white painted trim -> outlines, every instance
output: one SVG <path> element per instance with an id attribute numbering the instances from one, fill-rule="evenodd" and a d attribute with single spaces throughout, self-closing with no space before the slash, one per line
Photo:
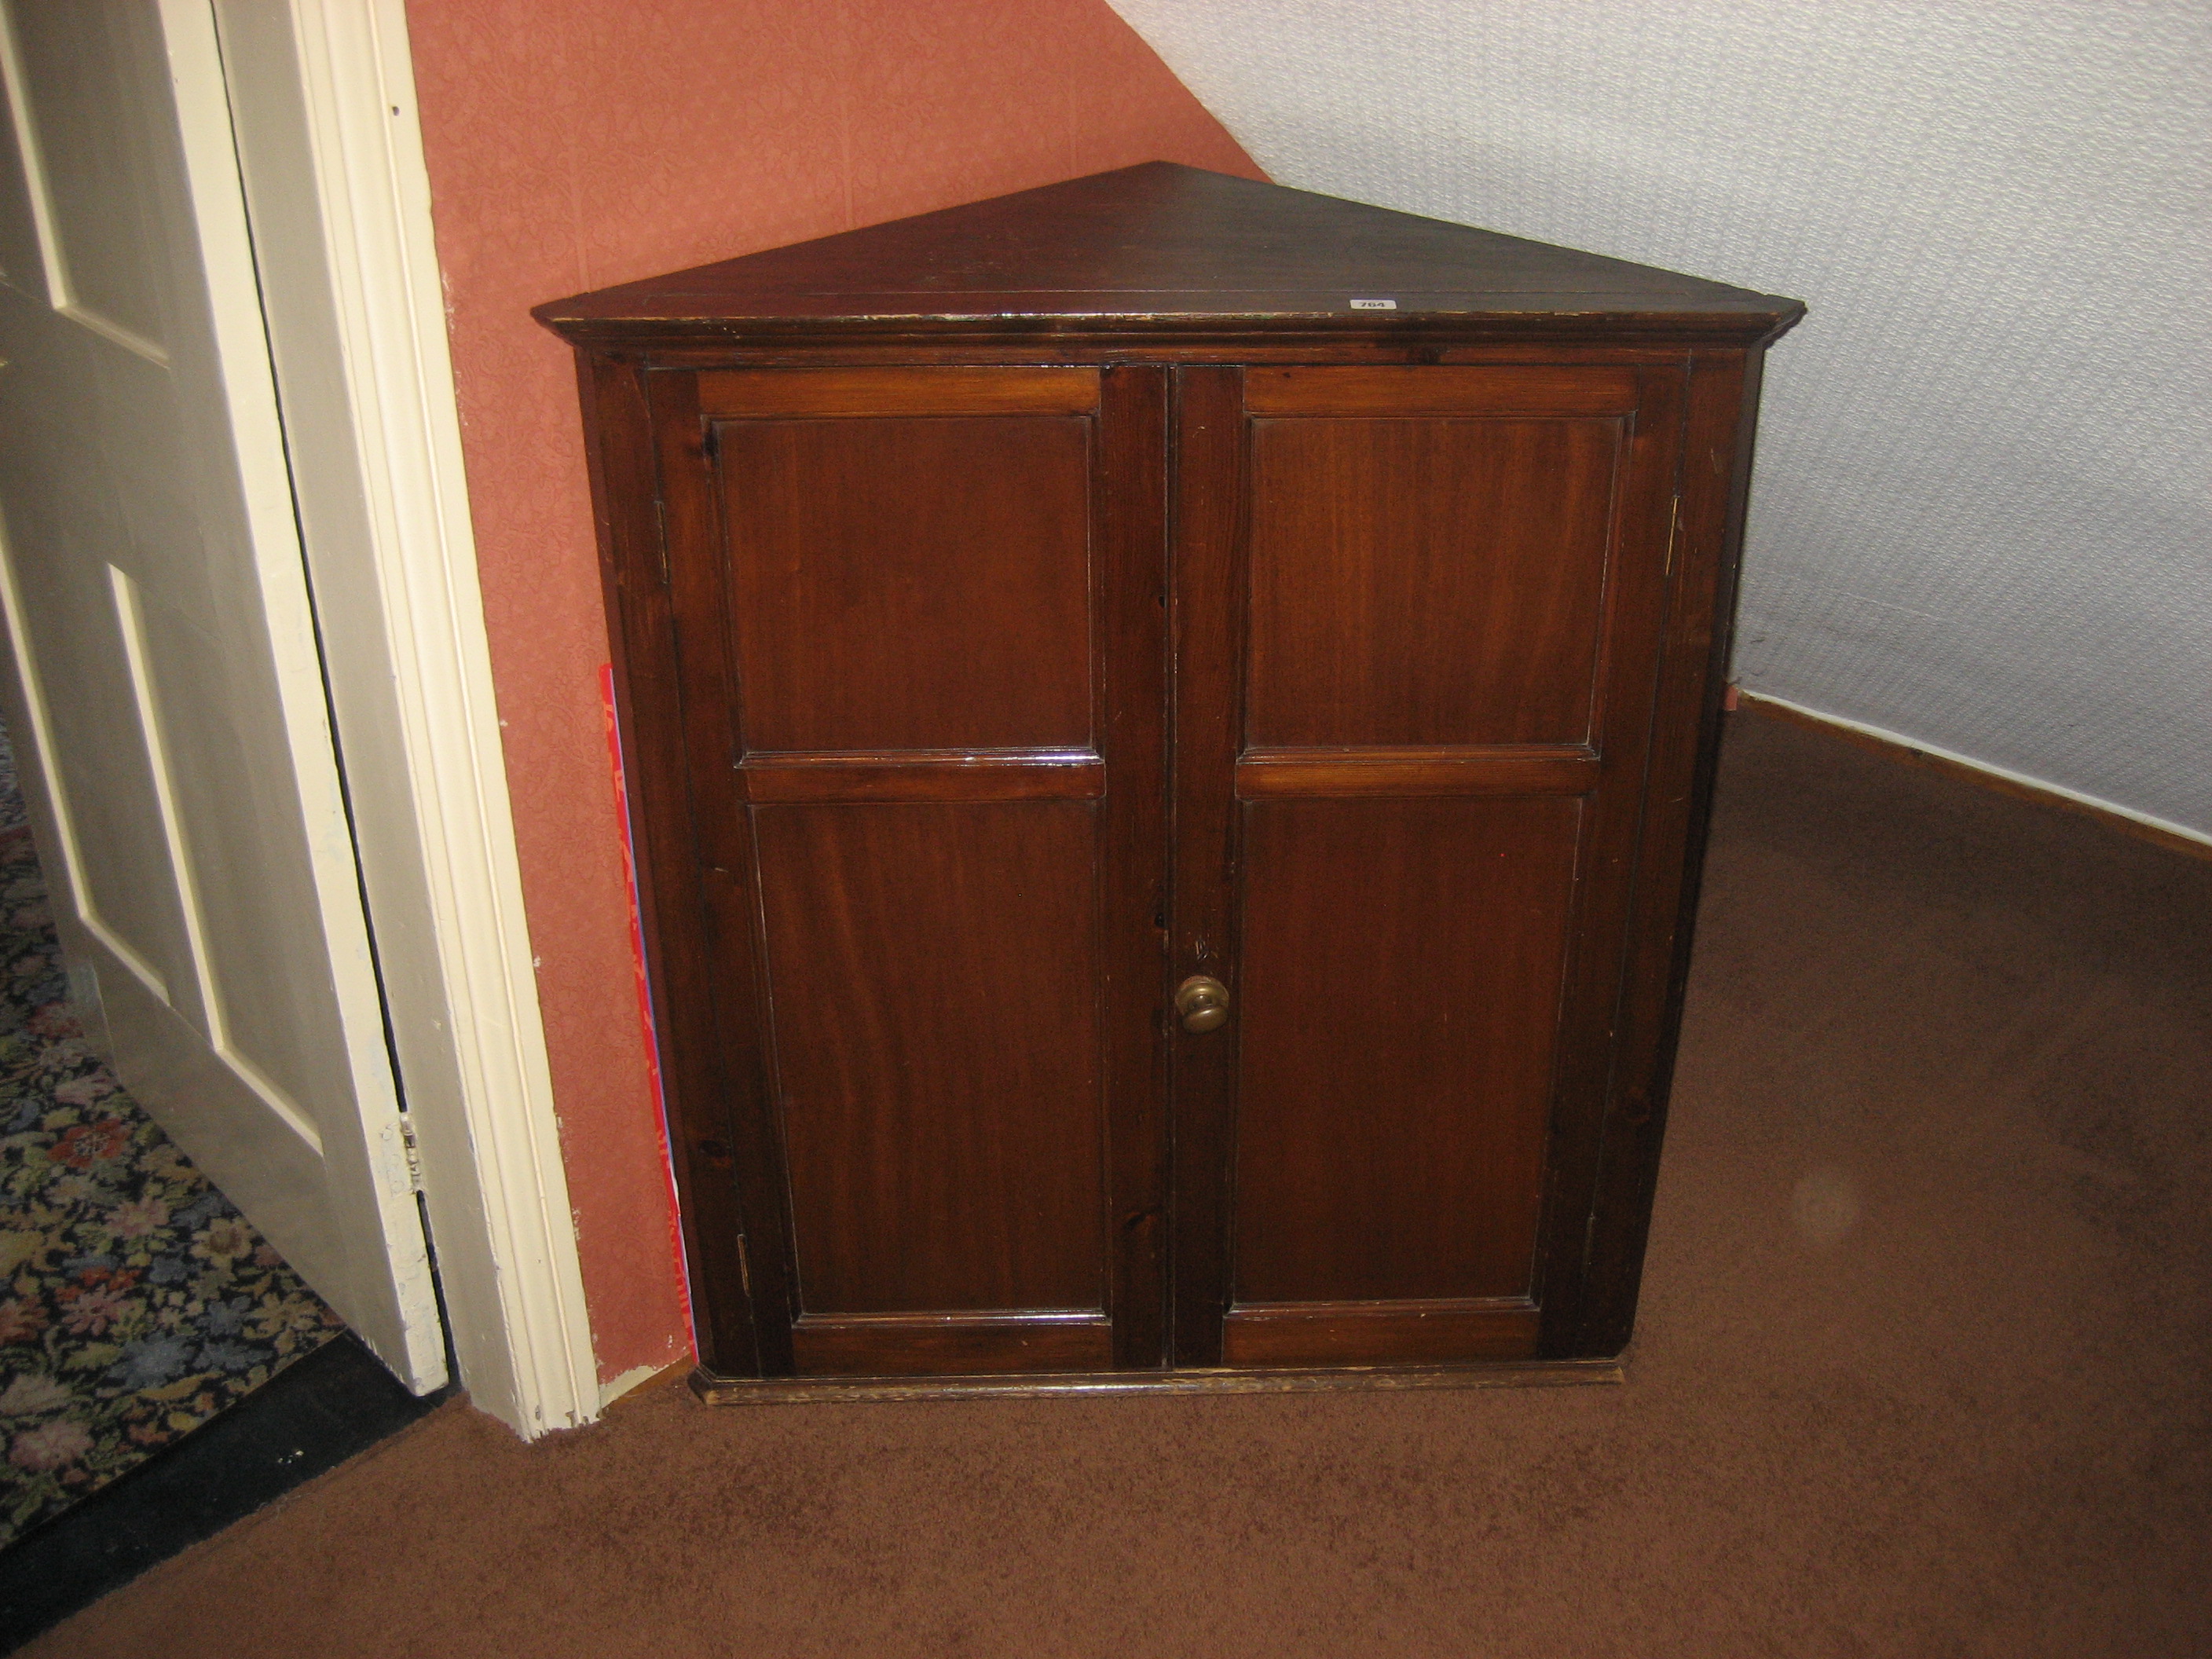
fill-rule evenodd
<path id="1" fill-rule="evenodd" d="M 4 533 L 0 533 L 0 605 L 17 670 L 28 728 L 56 832 L 52 838 L 62 860 L 70 901 L 77 921 L 162 1004 L 172 1003 L 165 979 L 100 915 L 88 884 L 65 781 L 58 765 L 43 679 L 30 636 L 15 573 L 13 550 Z M 20 768 L 23 731 L 15 733 Z M 102 1054 L 112 1056 L 112 1043 L 101 1047 Z M 5 28 L 5 9 L 0 9 L 0 29 Z"/>
<path id="2" fill-rule="evenodd" d="M 658 1364 L 644 1364 L 634 1368 L 602 1385 L 599 1389 L 599 1401 L 603 1410 L 627 1395 L 659 1376 L 670 1367 Z"/>
<path id="3" fill-rule="evenodd" d="M 592 1420 L 601 1406 L 528 938 L 466 494 L 458 413 L 402 0 L 289 0 L 301 96 L 382 615 L 373 619 L 323 616 L 324 630 L 374 625 L 387 641 L 406 776 L 447 1018 L 440 1032 L 413 1035 L 449 1048 L 459 1079 L 453 1099 L 424 1098 L 406 1078 L 415 1116 L 457 1110 L 462 1123 L 422 1121 L 426 1197 L 463 1376 L 475 1402 L 526 1437 Z"/>
<path id="4" fill-rule="evenodd" d="M 166 852 L 171 864 L 207 1037 L 212 1052 L 280 1122 L 299 1138 L 319 1162 L 326 1157 L 322 1134 L 301 1108 L 232 1043 L 224 998 L 208 945 L 198 875 L 176 797 L 176 782 L 150 664 L 151 651 L 138 585 L 127 573 L 110 563 L 108 574 L 125 661 L 149 766 Z M 393 1111 L 388 1058 L 378 1044 L 370 1070 L 382 1073 L 380 1103 Z M 380 1006 L 372 982 L 354 988 L 371 1009 Z M 432 1360 L 437 1360 L 435 1339 L 430 1342 Z M 358 909 L 357 889 L 348 896 Z"/>
<path id="5" fill-rule="evenodd" d="M 206 295 L 214 383 L 230 428 L 224 451 L 235 472 L 240 507 L 298 798 L 304 843 L 357 1116 L 342 1139 L 368 1152 L 398 1112 L 398 1095 L 333 734 L 294 498 L 215 9 L 210 0 L 156 0 L 174 104 L 184 185 Z M 445 1346 L 420 1211 L 409 1195 L 379 1182 L 371 1188 L 375 1240 L 383 1258 L 349 1275 L 355 1306 L 340 1310 L 359 1319 L 368 1304 L 357 1300 L 373 1283 L 376 1303 L 391 1307 L 392 1325 L 362 1335 L 409 1387 L 425 1393 L 446 1382 Z M 228 1043 L 215 978 L 199 934 L 194 874 L 182 863 L 176 872 L 201 991 L 203 1026 L 217 1056 L 270 1107 L 281 1097 L 254 1082 L 262 1073 Z M 153 717 L 155 688 L 142 660 L 138 691 L 157 780 L 165 766 Z M 179 823 L 164 825 L 173 859 L 189 851 Z M 337 1152 L 337 1124 L 325 1122 L 312 1145 Z M 334 1171 L 345 1168 L 343 1156 L 323 1160 Z M 276 1111 L 295 1129 L 297 1112 Z"/>
<path id="6" fill-rule="evenodd" d="M 167 349 L 86 307 L 76 298 L 57 227 L 51 185 L 28 97 L 27 81 L 9 15 L 0 8 L 0 82 L 4 82 L 36 239 L 40 248 L 47 301 L 52 309 L 99 335 L 161 367 L 168 366 Z"/>
<path id="7" fill-rule="evenodd" d="M 0 85 L 4 85 L 40 258 L 46 303 L 58 308 L 68 303 L 70 293 L 66 273 L 62 264 L 47 173 L 28 98 L 27 76 L 23 67 L 11 17 L 5 7 L 0 7 Z"/>
<path id="8" fill-rule="evenodd" d="M 2163 819 L 2075 789 L 1931 744 L 1924 740 L 1806 706 L 1782 697 L 1739 686 L 1741 698 L 1771 705 L 1813 720 L 1843 728 L 2091 808 L 2097 811 L 2124 818 L 2165 834 L 2212 847 L 2212 834 Z"/>

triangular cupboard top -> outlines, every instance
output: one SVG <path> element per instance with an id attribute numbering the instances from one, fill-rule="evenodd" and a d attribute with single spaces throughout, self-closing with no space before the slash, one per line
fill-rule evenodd
<path id="1" fill-rule="evenodd" d="M 904 335 L 1057 332 L 1181 335 L 1264 328 L 1298 332 L 1431 331 L 1765 341 L 1803 314 L 1800 302 L 1638 264 L 1326 196 L 1164 162 L 1152 162 L 882 224 L 551 302 L 534 309 L 539 321 L 580 344 L 617 345 L 856 331 Z"/>

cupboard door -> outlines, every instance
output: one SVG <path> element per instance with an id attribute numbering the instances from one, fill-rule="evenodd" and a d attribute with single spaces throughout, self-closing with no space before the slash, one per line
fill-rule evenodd
<path id="1" fill-rule="evenodd" d="M 1575 1214 L 1587 1215 L 1618 993 L 1668 564 L 1681 381 L 1678 370 L 1604 367 L 1321 368 L 1182 370 L 1176 595 L 1176 975 L 1224 981 L 1232 1013 L 1220 1028 L 1174 1038 L 1178 1197 L 1176 1363 L 1258 1366 L 1458 1362 L 1539 1352 L 1547 1261 L 1579 1247 Z"/>
<path id="2" fill-rule="evenodd" d="M 708 965 L 728 1084 L 746 1280 L 718 1300 L 716 1370 L 827 1376 L 1090 1370 L 1160 1364 L 1164 1311 L 1159 1033 L 1164 373 L 1146 368 L 921 368 L 726 371 L 672 378 L 659 394 L 662 452 Z"/>

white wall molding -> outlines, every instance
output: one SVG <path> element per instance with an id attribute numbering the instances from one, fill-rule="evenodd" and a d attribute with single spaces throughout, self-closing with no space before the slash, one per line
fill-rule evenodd
<path id="1" fill-rule="evenodd" d="M 240 138 L 332 691 L 404 1085 L 422 1148 L 426 1203 L 461 1376 L 476 1404 L 526 1437 L 592 1420 L 601 1404 L 536 989 L 476 564 L 446 323 L 402 0 L 217 0 L 233 69 Z M 292 85 L 272 69 L 289 50 Z"/>
<path id="2" fill-rule="evenodd" d="M 1837 727 L 1968 771 L 1983 774 L 2034 793 L 2057 798 L 2100 814 L 2129 821 L 2162 836 L 2212 848 L 2212 835 L 2042 779 L 1940 747 L 1923 739 L 1803 705 L 1771 694 L 1740 688 L 1742 701 L 1774 707 L 1809 722 Z"/>

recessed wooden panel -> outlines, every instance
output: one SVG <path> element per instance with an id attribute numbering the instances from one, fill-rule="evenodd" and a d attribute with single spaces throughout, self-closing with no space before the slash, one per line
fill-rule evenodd
<path id="1" fill-rule="evenodd" d="M 1462 799 L 1262 801 L 1243 808 L 1246 882 L 1236 1025 L 1239 1054 L 1234 1189 L 1234 1301 L 1239 1304 L 1521 1297 L 1529 1291 L 1581 803 L 1573 797 Z"/>
<path id="2" fill-rule="evenodd" d="M 1247 740 L 1267 745 L 1581 744 L 1590 735 L 1620 421 L 1613 418 L 1267 418 L 1253 421 Z"/>
<path id="3" fill-rule="evenodd" d="M 744 739 L 747 750 L 1085 748 L 1091 740 L 1091 420 L 1079 416 L 1005 416 L 727 421 L 717 426 Z"/>
<path id="4" fill-rule="evenodd" d="M 1098 809 L 1088 804 L 1046 802 L 982 805 L 775 805 L 755 808 L 778 1093 L 786 1152 L 800 1310 L 807 1315 L 1026 1310 L 1103 1310 L 1105 1272 L 1094 830 Z"/>

